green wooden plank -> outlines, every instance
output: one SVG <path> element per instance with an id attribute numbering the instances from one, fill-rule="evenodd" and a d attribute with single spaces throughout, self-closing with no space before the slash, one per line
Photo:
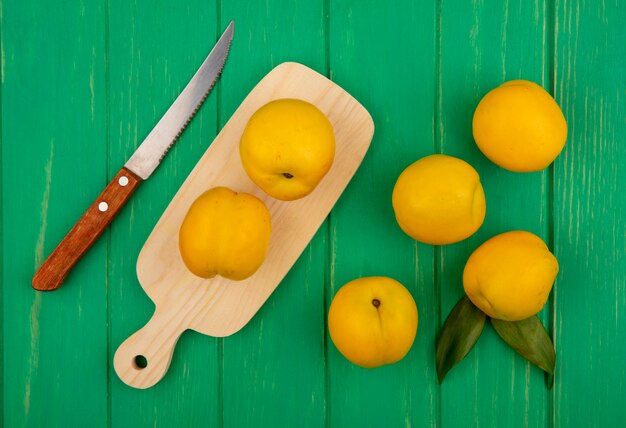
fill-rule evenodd
<path id="1" fill-rule="evenodd" d="M 231 337 L 225 338 L 223 344 L 223 423 L 225 427 L 317 426 L 323 426 L 325 414 L 324 353 L 324 287 L 327 226 L 323 225 L 320 230 L 285 279 L 247 326 Z M 258 81 L 275 66 L 285 61 L 300 62 L 324 74 L 325 69 L 325 35 L 323 1 L 301 2 L 294 0 L 273 1 L 222 2 L 222 19 L 223 25 L 233 18 L 236 23 L 236 34 L 231 53 L 230 71 L 222 77 L 220 123 L 225 124 L 242 100 Z"/>
<path id="2" fill-rule="evenodd" d="M 331 256 L 327 304 L 342 285 L 356 277 L 376 275 L 390 276 L 404 284 L 412 294 L 418 306 L 419 323 L 416 341 L 407 357 L 395 365 L 369 370 L 354 366 L 341 356 L 328 336 L 327 343 L 329 422 L 332 426 L 430 426 L 437 423 L 438 393 L 434 360 L 434 343 L 438 320 L 438 300 L 433 277 L 433 247 L 418 244 L 402 232 L 396 223 L 391 203 L 391 194 L 396 180 L 403 169 L 418 158 L 433 153 L 434 144 L 435 48 L 435 2 L 331 2 L 329 51 L 331 78 L 363 103 L 373 117 L 376 128 L 374 139 L 365 160 L 331 214 Z"/>
<path id="3" fill-rule="evenodd" d="M 158 169 L 140 188 L 111 227 L 108 273 L 110 337 L 109 360 L 110 366 L 111 426 L 193 426 L 217 424 L 219 411 L 218 394 L 219 377 L 217 340 L 194 332 L 185 332 L 177 345 L 169 371 L 160 383 L 146 391 L 139 391 L 122 384 L 112 367 L 113 355 L 119 345 L 131 334 L 145 324 L 153 313 L 154 306 L 138 283 L 135 268 L 138 254 L 150 232 L 180 186 L 216 134 L 217 122 L 217 91 L 214 90 L 181 138 L 167 155 Z M 207 55 L 223 29 L 217 26 L 217 3 L 195 0 L 179 2 L 109 0 L 109 86 L 110 100 L 109 117 L 110 153 L 109 176 L 114 175 L 175 99 Z"/>
<path id="4" fill-rule="evenodd" d="M 554 425 L 590 427 L 622 426 L 626 420 L 626 331 L 624 327 L 624 314 L 626 310 L 626 202 L 622 189 L 626 179 L 626 145 L 626 59 L 626 11 L 621 2 L 586 2 L 557 0 L 556 4 L 555 25 L 556 34 L 555 91 L 569 124 L 569 139 L 555 166 L 554 210 L 556 255 L 561 265 L 555 297 L 556 309 L 554 324 L 557 347 L 557 369 L 554 393 Z"/>
<path id="5" fill-rule="evenodd" d="M 2 321 L 2 327 L 0 327 L 0 417 L 0 421 L 4 422 L 4 369 L 4 328 L 5 324 L 4 301 L 4 288 L 0 285 L 0 318 Z M 4 75 L 4 61 L 1 54 L 4 50 L 2 38 L 2 1 L 0 0 L 0 168 L 3 164 L 2 134 L 2 98 Z M 0 171 L 0 278 L 4 279 L 4 232 L 3 207 L 5 206 L 3 194 L 3 175 Z"/>
<path id="6" fill-rule="evenodd" d="M 510 230 L 525 229 L 548 239 L 549 221 L 547 206 L 549 173 L 545 172 L 525 174 L 509 172 L 494 165 L 481 154 L 473 140 L 471 127 L 473 112 L 482 96 L 505 81 L 515 79 L 527 79 L 548 87 L 549 61 L 547 55 L 550 35 L 548 6 L 545 1 L 531 2 L 520 0 L 468 2 L 460 0 L 442 2 L 440 35 L 441 51 L 440 79 L 438 85 L 438 124 L 440 149 L 444 153 L 462 158 L 474 166 L 480 174 L 487 201 L 487 212 L 484 224 L 476 234 L 461 243 L 442 247 L 440 260 L 441 318 L 442 323 L 454 305 L 463 294 L 462 271 L 469 255 L 480 244 L 493 235 Z M 547 423 L 549 402 L 541 371 L 533 367 L 507 347 L 488 325 L 472 353 L 448 374 L 441 387 L 441 421 L 443 426 L 543 426 Z M 542 318 L 546 323 L 547 317 L 545 309 Z"/>
<path id="7" fill-rule="evenodd" d="M 4 306 L 4 287 L 0 285 L 0 318 L 2 321 L 2 326 L 0 329 L 0 419 L 4 424 L 4 384 L 4 336 L 5 317 Z M 2 99 L 4 76 L 4 59 L 2 61 L 4 49 L 2 34 L 2 1 L 0 0 L 0 167 L 3 167 L 3 154 L 2 143 L 3 139 L 2 124 Z M 3 191 L 4 185 L 3 174 L 0 170 L 0 276 L 4 284 L 4 211 L 3 207 L 5 206 Z"/>
<path id="8" fill-rule="evenodd" d="M 4 427 L 107 426 L 106 387 L 106 325 L 105 242 L 99 241 L 72 272 L 60 290 L 46 294 L 35 292 L 30 285 L 34 272 L 105 185 L 106 171 L 104 37 L 104 3 L 70 0 L 63 2 L 4 2 L 2 6 L 2 168 L 4 233 L 3 237 L 4 339 Z"/>

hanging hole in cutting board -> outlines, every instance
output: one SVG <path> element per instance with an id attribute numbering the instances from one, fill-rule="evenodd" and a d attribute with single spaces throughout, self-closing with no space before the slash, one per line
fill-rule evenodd
<path id="1" fill-rule="evenodd" d="M 146 368 L 148 364 L 148 362 L 145 356 L 141 355 L 137 355 L 134 359 L 134 368 L 141 370 L 142 369 Z"/>

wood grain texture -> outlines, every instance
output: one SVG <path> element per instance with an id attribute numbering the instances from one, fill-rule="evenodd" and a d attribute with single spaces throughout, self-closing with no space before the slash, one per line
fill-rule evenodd
<path id="1" fill-rule="evenodd" d="M 110 223 L 114 219 L 136 189 L 140 182 L 140 178 L 126 168 L 122 168 L 113 178 L 105 188 L 39 268 L 33 277 L 32 284 L 33 288 L 40 291 L 52 291 L 60 287 L 71 270 L 79 260 L 89 249 L 102 234 Z"/>
<path id="2" fill-rule="evenodd" d="M 296 63 L 283 63 L 270 72 L 249 94 L 199 161 L 162 216 L 140 252 L 137 264 L 138 281 L 156 305 L 153 327 L 132 336 L 119 347 L 114 360 L 116 372 L 125 383 L 140 388 L 147 388 L 158 382 L 167 370 L 176 339 L 184 330 L 189 329 L 212 336 L 228 336 L 240 330 L 254 315 L 282 280 L 313 237 L 358 168 L 369 146 L 374 130 L 372 119 L 366 110 L 345 91 L 311 69 Z M 239 141 L 250 116 L 268 102 L 283 98 L 298 98 L 312 103 L 324 113 L 334 128 L 335 138 L 335 159 L 329 171 L 311 194 L 295 201 L 278 201 L 264 194 L 245 174 L 239 156 Z M 183 262 L 178 247 L 178 230 L 191 205 L 205 190 L 222 185 L 233 190 L 253 194 L 263 200 L 272 217 L 272 234 L 266 258 L 257 272 L 247 279 L 235 282 L 218 276 L 209 280 L 192 275 Z M 147 368 L 138 369 L 133 360 L 138 353 L 149 359 Z"/>
<path id="3" fill-rule="evenodd" d="M 377 129 L 370 151 L 350 187 L 331 214 L 329 283 L 327 293 L 327 305 L 341 286 L 357 277 L 383 275 L 399 280 L 412 293 L 418 308 L 419 322 L 416 340 L 407 357 L 399 363 L 374 370 L 368 370 L 349 364 L 327 337 L 328 423 L 332 426 L 376 427 L 427 426 L 438 424 L 438 394 L 434 356 L 434 343 L 437 324 L 437 291 L 433 285 L 433 250 L 431 246 L 421 246 L 404 234 L 396 223 L 391 202 L 392 189 L 397 178 L 404 168 L 420 157 L 432 153 L 434 135 L 435 9 L 434 2 L 420 3 L 409 1 L 384 3 L 331 1 L 329 57 L 332 79 L 360 98 L 373 116 Z"/>
<path id="4" fill-rule="evenodd" d="M 7 427 L 26 427 L 107 426 L 106 358 L 106 241 L 100 240 L 77 265 L 60 291 L 43 295 L 29 286 L 32 275 L 106 184 L 106 106 L 104 64 L 105 40 L 105 18 L 103 4 L 69 0 L 62 3 L 2 2 L 2 133 L 3 217 L 4 221 L 2 285 L 4 289 L 4 313 L 2 323 L 4 334 L 3 418 L 0 425 Z"/>
<path id="5" fill-rule="evenodd" d="M 626 180 L 626 28 L 626 10 L 621 2 L 589 2 L 556 0 L 555 45 L 556 59 L 554 73 L 556 99 L 563 107 L 568 123 L 569 137 L 563 152 L 555 164 L 554 216 L 555 252 L 561 266 L 555 292 L 554 332 L 557 350 L 553 424 L 557 426 L 586 426 L 590 427 L 623 426 L 626 422 L 626 290 L 626 200 L 622 188 Z"/>

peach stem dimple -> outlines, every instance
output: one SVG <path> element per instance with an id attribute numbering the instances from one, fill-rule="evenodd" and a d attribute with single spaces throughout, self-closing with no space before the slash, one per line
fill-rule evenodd
<path id="1" fill-rule="evenodd" d="M 285 172 L 286 173 L 282 173 L 282 174 L 285 178 L 289 179 L 293 178 L 293 175 L 289 173 Z"/>
<path id="2" fill-rule="evenodd" d="M 373 299 L 372 302 L 373 306 L 377 308 L 379 307 L 381 302 L 377 299 Z"/>

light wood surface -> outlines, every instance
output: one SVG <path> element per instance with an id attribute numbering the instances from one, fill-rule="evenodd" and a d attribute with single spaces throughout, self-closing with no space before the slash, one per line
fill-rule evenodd
<path id="1" fill-rule="evenodd" d="M 137 262 L 137 274 L 141 285 L 156 305 L 156 310 L 148 324 L 127 339 L 117 350 L 114 360 L 115 370 L 123 381 L 132 387 L 147 388 L 158 382 L 167 371 L 176 342 L 183 331 L 191 329 L 207 335 L 219 337 L 231 335 L 245 326 L 279 284 L 305 248 L 328 214 L 363 160 L 373 136 L 374 126 L 369 113 L 353 98 L 337 85 L 305 66 L 295 63 L 283 63 L 270 72 L 252 91 L 224 127 L 172 200 L 144 245 Z M 247 177 L 240 162 L 238 147 L 240 137 L 249 118 L 261 106 L 272 100 L 281 98 L 297 98 L 311 102 L 327 115 L 334 128 L 336 140 L 336 156 L 331 170 L 311 194 L 297 201 L 285 202 L 276 200 L 266 195 Z M 226 186 L 238 192 L 252 193 L 264 201 L 272 216 L 272 234 L 267 257 L 260 269 L 245 281 L 232 281 L 219 277 L 208 280 L 194 276 L 184 265 L 178 249 L 178 232 L 183 219 L 192 203 L 200 194 L 215 186 Z M 148 360 L 145 368 L 138 367 L 134 360 L 140 354 Z"/>

